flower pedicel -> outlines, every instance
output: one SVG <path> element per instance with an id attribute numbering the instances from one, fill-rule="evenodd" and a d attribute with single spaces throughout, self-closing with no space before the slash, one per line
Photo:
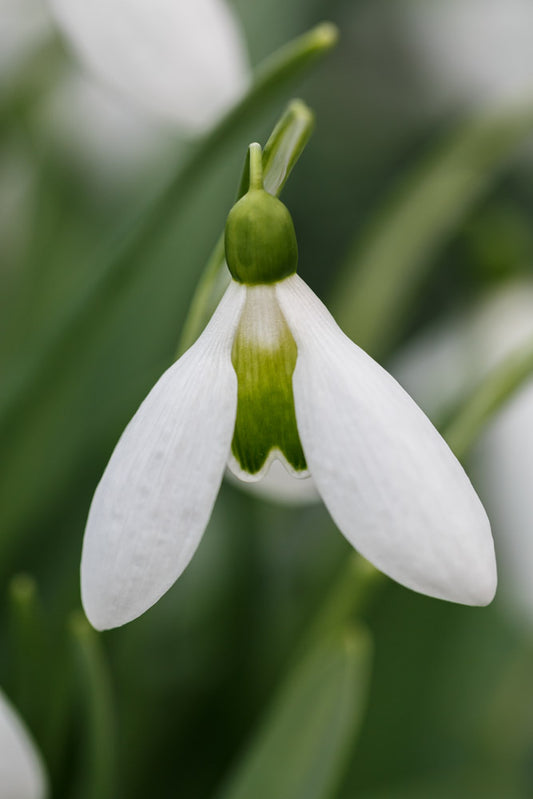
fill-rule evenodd
<path id="1" fill-rule="evenodd" d="M 187 352 L 163 374 L 123 433 L 94 495 L 85 532 L 82 560 L 82 599 L 89 621 L 100 630 L 126 623 L 143 613 L 169 589 L 191 560 L 210 517 L 226 466 L 242 481 L 260 480 L 276 457 L 294 477 L 312 476 L 320 495 L 339 529 L 361 554 L 398 582 L 430 596 L 473 605 L 484 605 L 492 600 L 496 585 L 496 570 L 490 525 L 482 505 L 462 467 L 426 416 L 394 379 L 342 333 L 323 304 L 297 274 L 297 242 L 292 221 L 286 206 L 263 190 L 260 146 L 250 146 L 250 190 L 231 210 L 226 227 L 226 259 L 233 279 L 204 332 Z"/>

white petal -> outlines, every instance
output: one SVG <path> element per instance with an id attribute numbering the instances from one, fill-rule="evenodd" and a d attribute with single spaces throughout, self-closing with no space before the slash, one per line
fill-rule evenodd
<path id="1" fill-rule="evenodd" d="M 186 567 L 195 551 L 209 519 L 222 479 L 230 448 L 236 416 L 237 380 L 231 361 L 232 343 L 245 295 L 245 288 L 232 282 L 208 326 L 197 341 L 178 362 L 165 372 L 132 419 L 117 445 L 95 494 L 89 514 L 82 555 L 82 599 L 88 618 L 97 629 L 106 629 L 123 624 L 139 616 L 163 595 Z"/>
<path id="2" fill-rule="evenodd" d="M 203 129 L 230 106 L 245 89 L 248 77 L 242 41 L 235 17 L 224 0 L 99 0 L 49 0 L 58 22 L 86 65 L 101 80 L 157 115 L 192 130 Z"/>
<path id="3" fill-rule="evenodd" d="M 462 468 L 432 424 L 396 381 L 342 333 L 322 303 L 296 275 L 277 285 L 279 303 L 298 346 L 298 357 L 293 382 L 298 429 L 309 468 L 323 499 L 340 530 L 359 551 L 385 573 L 410 588 L 440 598 L 470 604 L 487 604 L 492 598 L 497 584 L 493 545 L 487 515 Z"/>
<path id="4" fill-rule="evenodd" d="M 0 796 L 6 799 L 43 799 L 46 794 L 46 780 L 41 760 L 27 730 L 13 708 L 7 701 L 4 695 L 0 691 Z"/>

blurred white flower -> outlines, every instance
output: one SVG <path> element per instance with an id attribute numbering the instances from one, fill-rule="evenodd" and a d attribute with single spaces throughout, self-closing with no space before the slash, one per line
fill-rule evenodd
<path id="1" fill-rule="evenodd" d="M 158 165 L 163 158 L 169 154 L 172 141 L 172 156 L 176 157 L 177 145 L 172 127 L 135 108 L 74 67 L 63 75 L 40 107 L 40 120 L 63 154 L 81 166 L 92 181 L 107 184 L 111 181 L 121 181 L 139 173 L 140 169 Z"/>
<path id="2" fill-rule="evenodd" d="M 226 258 L 233 279 L 206 329 L 193 346 L 164 374 L 142 404 L 119 441 L 93 498 L 85 534 L 82 559 L 82 599 L 90 622 L 101 630 L 131 621 L 156 602 L 184 570 L 196 550 L 209 519 L 227 465 L 240 480 L 260 481 L 275 458 L 297 477 L 311 475 L 324 502 L 342 533 L 364 556 L 391 577 L 413 589 L 435 597 L 476 605 L 490 603 L 496 587 L 496 572 L 489 520 L 463 469 L 431 423 L 395 380 L 343 334 L 323 304 L 296 274 L 297 245 L 290 215 L 282 203 L 256 186 L 231 210 L 226 229 Z"/>
<path id="3" fill-rule="evenodd" d="M 26 728 L 17 713 L 0 690 L 0 798 L 5 799 L 44 799 L 47 792 L 46 779 L 42 761 Z"/>
<path id="4" fill-rule="evenodd" d="M 533 3 L 529 0 L 405 0 L 402 5 L 402 21 L 410 49 L 417 62 L 421 79 L 426 81 L 428 95 L 439 104 L 478 106 L 494 106 L 525 98 L 526 94 L 533 95 L 533 49 L 531 41 L 533 26 Z"/>
<path id="5" fill-rule="evenodd" d="M 224 0 L 196 0 L 192 3 L 181 0 L 158 0 L 149 4 L 136 0 L 80 2 L 76 0 L 0 0 L 0 81 L 6 85 L 51 40 L 57 22 L 84 64 L 66 63 L 43 93 L 38 106 L 38 122 L 64 154 L 80 164 L 91 178 L 109 184 L 138 174 L 143 169 L 157 165 L 169 156 L 171 141 L 173 158 L 177 151 L 176 135 L 197 133 L 213 123 L 244 91 L 250 77 L 244 42 L 236 17 Z"/>
<path id="6" fill-rule="evenodd" d="M 474 312 L 446 322 L 415 340 L 393 364 L 392 371 L 428 413 L 437 415 L 456 405 L 461 399 L 481 378 L 515 351 L 533 341 L 533 283 L 521 282 L 509 286 L 483 301 Z M 496 416 L 485 430 L 473 454 L 472 467 L 478 488 L 493 521 L 496 547 L 502 575 L 501 593 L 532 620 L 533 616 L 533 582 L 530 577 L 533 566 L 533 496 L 531 490 L 533 475 L 533 380 L 529 380 Z"/>
<path id="7" fill-rule="evenodd" d="M 92 0 L 48 0 L 63 32 L 89 70 L 107 86 L 112 87 L 138 107 L 166 121 L 171 121 L 181 128 L 194 131 L 203 130 L 235 102 L 246 89 L 249 78 L 248 64 L 236 18 L 225 0 Z"/>

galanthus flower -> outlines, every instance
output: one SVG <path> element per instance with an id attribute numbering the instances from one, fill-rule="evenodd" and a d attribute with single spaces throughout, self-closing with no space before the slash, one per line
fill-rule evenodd
<path id="1" fill-rule="evenodd" d="M 47 792 L 46 779 L 41 759 L 27 730 L 17 713 L 0 690 L 0 796 L 4 799 L 44 799 Z"/>
<path id="2" fill-rule="evenodd" d="M 182 129 L 195 132 L 206 128 L 242 94 L 249 80 L 249 69 L 242 36 L 235 16 L 225 0 L 81 0 L 48 0 L 56 21 L 88 70 L 106 86 L 112 87 L 122 96 L 130 99 L 134 107 L 144 109 L 154 116 L 177 125 Z"/>
<path id="3" fill-rule="evenodd" d="M 263 190 L 260 145 L 250 145 L 250 190 L 231 210 L 226 227 L 226 258 L 232 280 L 209 323 L 194 345 L 160 378 L 122 435 L 96 491 L 89 513 L 82 554 L 82 599 L 90 622 L 101 630 L 133 620 L 156 602 L 186 568 L 205 530 L 227 465 L 239 480 L 260 481 L 275 458 L 295 477 L 311 475 L 324 503 L 342 533 L 371 563 L 404 585 L 432 596 L 473 605 L 489 603 L 495 591 L 496 573 L 492 539 L 487 516 L 465 472 L 426 416 L 393 378 L 343 334 L 323 304 L 297 274 L 297 244 L 292 220 L 284 204 Z"/>

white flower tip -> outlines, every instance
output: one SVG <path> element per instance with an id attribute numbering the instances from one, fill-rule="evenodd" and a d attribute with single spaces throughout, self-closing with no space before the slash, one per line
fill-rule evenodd
<path id="1" fill-rule="evenodd" d="M 40 756 L 24 724 L 14 709 L 0 691 L 0 796 L 6 799 L 44 799 L 47 794 L 47 780 L 44 767 Z"/>
<path id="2" fill-rule="evenodd" d="M 89 623 L 98 631 L 111 630 L 136 619 L 152 607 L 164 595 L 182 572 L 186 562 L 180 565 L 178 557 L 173 557 L 172 548 L 167 548 L 160 561 L 157 556 L 157 541 L 154 533 L 155 559 L 148 549 L 145 553 L 134 547 L 139 540 L 134 529 L 128 530 L 133 545 L 132 549 L 119 541 L 115 542 L 116 551 L 112 551 L 113 543 L 109 539 L 110 530 L 107 526 L 98 527 L 89 517 L 83 547 L 81 562 L 81 602 Z"/>
<path id="3" fill-rule="evenodd" d="M 231 359 L 232 344 L 244 301 L 245 288 L 232 281 L 205 331 L 193 346 L 164 373 L 141 405 L 119 440 L 93 498 L 85 532 L 81 563 L 81 591 L 83 607 L 90 623 L 98 630 L 106 630 L 125 624 L 143 614 L 173 585 L 191 560 L 210 518 L 226 465 L 235 423 L 237 399 L 237 382 Z M 213 413 L 213 397 L 216 397 L 217 412 Z"/>
<path id="4" fill-rule="evenodd" d="M 393 577 L 403 584 L 414 590 L 439 599 L 469 606 L 485 606 L 491 603 L 494 598 L 497 587 L 497 569 L 492 536 L 489 521 L 477 496 L 472 489 L 472 498 L 479 514 L 478 523 L 466 525 L 455 536 L 451 536 L 447 551 L 427 559 L 424 564 L 425 574 L 409 572 L 404 563 Z"/>
<path id="5" fill-rule="evenodd" d="M 86 617 L 94 629 L 101 632 L 121 626 L 133 620 L 136 616 L 120 605 L 116 598 L 110 597 L 103 591 L 95 591 L 91 586 L 84 574 L 82 569 L 81 595 L 82 599 L 82 604 Z"/>
<path id="6" fill-rule="evenodd" d="M 172 585 L 178 574 L 174 573 L 161 576 L 148 569 L 145 574 L 139 575 L 137 579 L 133 578 L 130 571 L 127 567 L 124 574 L 114 574 L 100 563 L 96 562 L 84 550 L 81 567 L 81 597 L 83 609 L 90 624 L 98 631 L 106 631 L 127 624 L 142 615 L 156 603 Z"/>
<path id="7" fill-rule="evenodd" d="M 480 568 L 473 573 L 469 594 L 469 600 L 463 604 L 477 606 L 485 606 L 491 603 L 495 596 L 498 580 L 496 562 L 491 537 L 491 546 L 484 563 Z"/>

